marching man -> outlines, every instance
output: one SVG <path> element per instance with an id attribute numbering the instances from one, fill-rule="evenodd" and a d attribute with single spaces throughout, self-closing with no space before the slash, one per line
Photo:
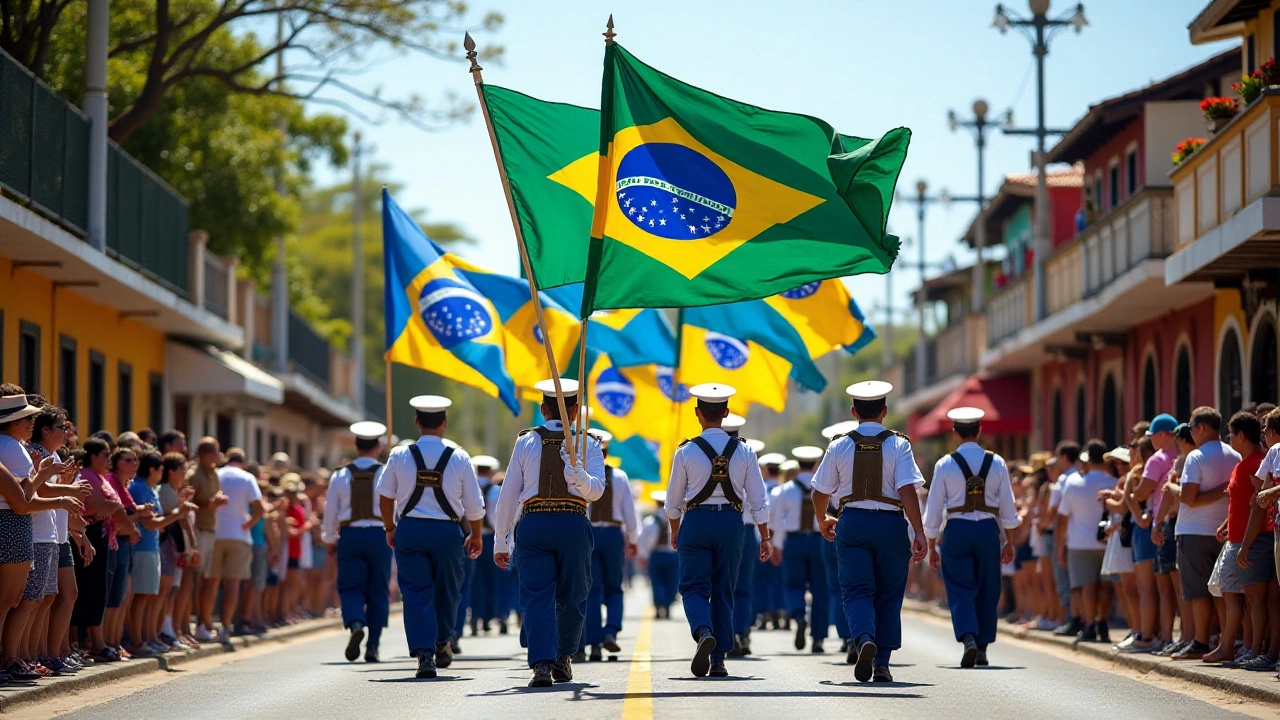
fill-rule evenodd
<path id="1" fill-rule="evenodd" d="M 378 488 L 386 543 L 395 550 L 398 584 L 404 599 L 404 623 L 411 656 L 418 659 L 417 678 L 436 678 L 438 668 L 447 668 L 454 658 L 450 646 L 464 575 L 464 561 L 477 557 L 482 549 L 481 530 L 484 508 L 479 486 L 470 458 L 463 449 L 446 446 L 443 439 L 451 400 L 442 396 L 426 395 L 411 398 L 420 439 L 392 450 Z"/>
<path id="2" fill-rule="evenodd" d="M 590 435 L 599 441 L 605 458 L 605 490 L 599 499 L 591 503 L 589 510 L 594 545 L 591 567 L 591 580 L 582 645 L 591 646 L 590 661 L 602 660 L 602 650 L 617 654 L 621 649 L 616 639 L 623 622 L 623 576 L 625 559 L 635 556 L 638 536 L 638 522 L 628 475 L 607 456 L 612 434 L 602 430 L 591 430 Z M 601 611 L 602 604 L 606 610 L 603 618 Z"/>
<path id="3" fill-rule="evenodd" d="M 588 503 L 599 500 L 605 489 L 604 459 L 599 443 L 585 434 L 580 440 L 587 443 L 586 466 L 574 465 L 565 444 L 565 423 L 573 421 L 578 411 L 578 381 L 560 378 L 560 389 L 568 417 L 561 419 L 555 383 L 550 378 L 534 385 L 543 394 L 542 411 L 546 424 L 519 433 L 500 493 L 495 523 L 494 559 L 499 568 L 508 569 L 512 562 L 509 538 L 515 527 L 515 550 L 524 616 L 521 633 L 527 638 L 527 661 L 533 672 L 529 687 L 545 687 L 572 680 L 572 656 L 577 650 L 584 628 L 584 609 L 591 582 L 592 534 L 587 514 Z M 522 514 L 517 527 L 517 510 Z"/>
<path id="4" fill-rule="evenodd" d="M 980 447 L 982 409 L 961 406 L 948 412 L 959 446 L 955 452 L 940 459 L 936 465 L 924 515 L 924 531 L 928 539 L 930 566 L 942 573 L 956 641 L 963 643 L 962 667 L 987 666 L 987 645 L 995 641 L 1001 588 L 1001 564 L 1013 563 L 1014 547 L 1008 540 L 1006 530 L 1017 528 L 1020 524 L 1008 470 L 1004 458 Z M 944 534 L 940 552 L 937 546 L 940 532 Z"/>
<path id="5" fill-rule="evenodd" d="M 775 553 L 781 550 L 784 590 L 789 616 L 796 621 L 795 649 L 803 650 L 805 646 L 805 631 L 811 627 L 806 620 L 806 593 L 812 594 L 812 613 L 808 616 L 812 622 L 812 653 L 824 653 L 823 643 L 829 630 L 829 593 L 821 546 L 825 544 L 819 532 L 818 520 L 825 516 L 816 513 L 811 498 L 813 472 L 824 451 L 814 446 L 802 446 L 793 449 L 792 454 L 798 464 L 797 477 L 782 484 L 777 491 L 771 509 L 771 524 L 775 529 Z"/>
<path id="6" fill-rule="evenodd" d="M 860 424 L 859 428 L 833 440 L 813 480 L 812 500 L 825 538 L 836 543 L 842 598 L 851 640 L 846 661 L 854 664 L 857 681 L 893 682 L 889 662 L 892 651 L 901 647 L 901 609 L 907 584 L 909 563 L 923 561 L 928 549 L 923 533 L 920 503 L 915 489 L 925 482 L 914 459 L 909 440 L 883 427 L 887 406 L 885 399 L 894 387 L 888 382 L 866 381 L 849 386 L 846 391 L 853 399 L 853 412 Z M 838 497 L 839 519 L 826 511 L 832 496 Z"/>
<path id="7" fill-rule="evenodd" d="M 733 648 L 733 597 L 742 550 L 742 515 L 747 507 L 760 531 L 759 557 L 766 560 L 772 551 L 769 539 L 767 498 L 755 453 L 740 440 L 729 437 L 720 425 L 728 414 L 728 401 L 737 391 L 728 385 L 705 384 L 692 387 L 689 393 L 697 399 L 695 414 L 704 431 L 698 436 L 681 444 L 674 456 L 667 492 L 666 514 L 670 522 L 671 536 L 680 560 L 680 588 L 685 613 L 697 648 L 690 669 L 695 676 L 727 677 L 724 656 Z"/>
<path id="8" fill-rule="evenodd" d="M 642 567 L 646 566 L 652 592 L 655 619 L 670 619 L 670 606 L 675 602 L 679 573 L 679 560 L 671 545 L 670 525 L 665 514 L 666 491 L 658 490 L 650 493 L 650 497 L 657 505 L 657 510 L 642 521 L 638 543 L 638 554 Z"/>

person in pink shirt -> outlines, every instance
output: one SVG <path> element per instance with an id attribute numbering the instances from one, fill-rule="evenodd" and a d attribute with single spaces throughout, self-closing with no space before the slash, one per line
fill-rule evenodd
<path id="1" fill-rule="evenodd" d="M 1170 414 L 1162 414 L 1152 419 L 1146 433 L 1156 451 L 1143 466 L 1139 482 L 1133 486 L 1125 499 L 1129 510 L 1135 520 L 1132 542 L 1134 573 L 1138 594 L 1138 611 L 1136 633 L 1116 647 L 1122 653 L 1140 653 L 1160 650 L 1170 639 L 1176 602 L 1172 583 L 1167 581 L 1167 592 L 1161 592 L 1155 566 L 1161 552 L 1151 539 L 1152 522 L 1156 514 L 1163 490 L 1177 457 L 1177 450 L 1174 433 L 1179 423 Z M 1162 631 L 1166 626 L 1166 618 L 1169 635 L 1157 631 L 1157 624 Z"/>
<path id="2" fill-rule="evenodd" d="M 124 507 L 116 490 L 105 478 L 110 463 L 110 449 L 106 442 L 91 437 L 83 446 L 81 479 L 89 485 L 91 492 L 85 503 L 86 536 L 94 552 L 92 556 L 85 556 L 76 566 L 76 580 L 79 591 L 73 611 L 71 625 L 78 630 L 76 635 L 87 635 L 87 644 L 80 647 L 89 649 L 95 661 L 114 662 L 122 658 L 105 644 L 102 625 L 106 606 L 110 571 L 114 566 L 114 555 L 116 548 L 116 518 L 124 516 Z"/>

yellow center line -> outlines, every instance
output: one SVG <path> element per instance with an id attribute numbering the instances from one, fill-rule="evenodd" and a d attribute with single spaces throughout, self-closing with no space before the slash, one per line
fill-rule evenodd
<path id="1" fill-rule="evenodd" d="M 652 621 L 652 611 L 648 611 L 642 621 L 636 640 L 628 677 L 622 713 L 622 720 L 651 720 L 653 716 L 652 682 L 651 673 Z"/>

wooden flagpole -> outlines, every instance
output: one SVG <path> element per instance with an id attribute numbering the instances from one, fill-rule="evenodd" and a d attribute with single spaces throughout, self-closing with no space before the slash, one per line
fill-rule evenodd
<path id="1" fill-rule="evenodd" d="M 387 450 L 388 456 L 392 448 L 393 426 L 392 370 L 392 362 L 388 357 L 385 361 L 385 415 L 387 431 L 386 436 Z"/>
<path id="2" fill-rule="evenodd" d="M 579 435 L 582 439 L 581 447 L 582 467 L 586 466 L 588 444 L 586 438 L 586 433 L 589 428 L 587 382 L 588 376 L 585 366 L 588 319 L 583 317 L 580 324 L 579 361 L 579 372 L 578 376 L 579 388 L 579 409 L 578 421 Z"/>
<path id="3" fill-rule="evenodd" d="M 476 44 L 468 32 L 464 37 L 464 46 L 472 75 L 506 198 L 522 264 L 529 286 L 537 323 L 543 338 L 543 345 L 546 352 L 557 397 L 557 403 L 570 456 L 576 466 L 576 445 L 568 424 L 567 412 L 560 381 L 560 372 L 551 343 L 552 338 L 547 326 L 526 243 L 515 207 L 509 179 L 502 157 L 483 90 L 482 68 L 479 64 Z"/>

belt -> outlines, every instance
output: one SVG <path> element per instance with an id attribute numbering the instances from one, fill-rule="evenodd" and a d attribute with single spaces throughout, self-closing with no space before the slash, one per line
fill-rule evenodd
<path id="1" fill-rule="evenodd" d="M 899 509 L 867 508 L 857 507 L 847 504 L 843 508 L 844 511 L 870 512 L 886 513 L 890 513 L 898 515 L 902 515 L 903 511 Z"/>
<path id="2" fill-rule="evenodd" d="M 579 503 L 568 501 L 562 502 L 548 501 L 524 505 L 521 515 L 537 513 L 567 513 L 585 516 L 587 513 L 587 508 L 583 505 Z"/>
<path id="3" fill-rule="evenodd" d="M 723 504 L 699 504 L 686 508 L 686 513 L 695 511 L 710 512 L 724 512 L 731 511 L 741 515 L 742 509 L 741 505 L 735 505 L 731 503 L 725 503 Z"/>
<path id="4" fill-rule="evenodd" d="M 602 521 L 593 521 L 592 524 L 594 526 L 600 526 L 621 527 L 622 523 L 617 521 L 607 520 Z"/>

